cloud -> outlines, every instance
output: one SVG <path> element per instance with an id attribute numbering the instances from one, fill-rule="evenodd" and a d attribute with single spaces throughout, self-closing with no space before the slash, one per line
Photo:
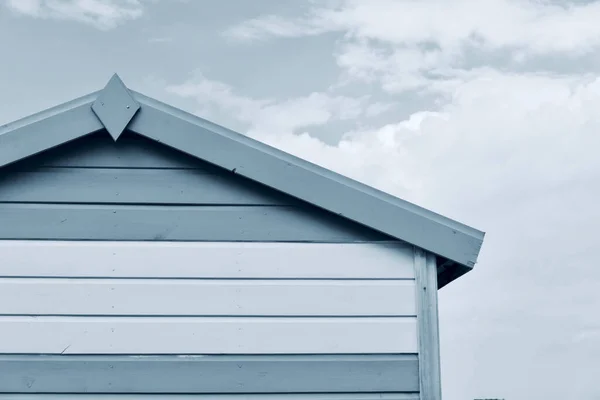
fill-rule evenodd
<path id="1" fill-rule="evenodd" d="M 244 123 L 254 131 L 273 134 L 292 133 L 297 132 L 301 128 L 322 125 L 332 121 L 350 120 L 364 114 L 375 115 L 381 111 L 383 105 L 374 105 L 367 109 L 368 96 L 356 98 L 319 92 L 314 92 L 302 97 L 293 98 L 282 101 L 275 99 L 256 99 L 237 94 L 232 87 L 224 83 L 208 79 L 200 73 L 196 73 L 195 77 L 184 83 L 167 87 L 167 91 L 185 98 L 191 98 L 195 100 L 198 114 L 218 118 L 220 110 Z"/>
<path id="2" fill-rule="evenodd" d="M 35 18 L 47 19 L 66 20 L 74 21 L 87 24 L 102 30 L 107 30 L 112 29 L 129 20 L 133 20 L 139 18 L 143 13 L 143 8 L 141 0 L 7 0 L 5 5 L 16 13 Z"/>
<path id="3" fill-rule="evenodd" d="M 450 92 L 462 80 L 461 76 L 475 67 L 486 66 L 486 58 L 500 56 L 508 66 L 521 65 L 542 56 L 553 54 L 574 58 L 587 56 L 600 47 L 600 2 L 577 3 L 525 0 L 449 1 L 435 0 L 340 0 L 326 3 L 314 2 L 311 10 L 304 17 L 291 19 L 268 15 L 249 20 L 227 29 L 224 35 L 244 41 L 281 37 L 285 38 L 317 35 L 329 32 L 343 33 L 336 52 L 336 61 L 345 72 L 344 81 L 357 81 L 380 84 L 384 90 L 394 93 L 415 90 Z M 552 66 L 547 63 L 545 67 L 551 70 Z"/>
<path id="4" fill-rule="evenodd" d="M 258 40 L 267 39 L 272 36 L 289 38 L 316 35 L 329 31 L 330 29 L 325 26 L 320 26 L 314 21 L 310 19 L 298 20 L 291 20 L 274 15 L 266 15 L 258 18 L 249 20 L 239 25 L 231 27 L 224 32 L 225 36 L 231 39 L 240 40 Z"/>
<path id="5" fill-rule="evenodd" d="M 359 39 L 370 39 L 399 44 L 435 44 L 442 48 L 459 48 L 464 45 L 473 44 L 483 49 L 492 48 L 515 47 L 538 53 L 558 51 L 573 52 L 583 52 L 592 50 L 600 44 L 600 27 L 597 23 L 600 13 L 600 2 L 577 3 L 524 0 L 489 0 L 481 2 L 458 0 L 451 3 L 441 0 L 343 0 L 333 3 L 337 6 L 324 7 L 317 2 L 312 10 L 303 18 L 287 19 L 272 15 L 262 16 L 229 28 L 225 33 L 242 40 L 273 37 L 298 37 L 336 31 L 344 32 L 348 37 Z"/>

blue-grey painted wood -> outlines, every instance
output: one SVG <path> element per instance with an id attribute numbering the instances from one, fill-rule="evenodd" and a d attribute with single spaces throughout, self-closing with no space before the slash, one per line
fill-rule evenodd
<path id="1" fill-rule="evenodd" d="M 36 114 L 0 127 L 0 167 L 10 164 L 14 162 L 100 130 L 104 127 L 90 108 L 98 93 L 93 93 Z"/>
<path id="2" fill-rule="evenodd" d="M 152 204 L 227 205 L 299 205 L 300 201 L 238 177 L 230 172 L 220 171 L 213 173 L 202 170 L 147 169 L 49 168 L 38 168 L 33 170 L 12 172 L 0 176 L 0 202 L 69 203 L 122 204 Z"/>
<path id="3" fill-rule="evenodd" d="M 355 242 L 389 240 L 387 236 L 367 230 L 349 221 L 337 218 L 325 212 L 296 207 L 264 206 L 159 206 L 93 205 L 29 204 L 0 203 L 0 239 L 57 240 L 125 240 L 208 241 L 333 242 Z"/>
<path id="4" fill-rule="evenodd" d="M 419 374 L 421 400 L 441 400 L 442 396 L 441 391 L 440 350 L 438 321 L 437 278 L 437 269 L 435 255 L 420 248 L 415 248 L 415 270 L 418 332 L 419 361 L 420 365 Z"/>
<path id="5" fill-rule="evenodd" d="M 416 355 L 360 355 L 354 356 L 328 355 L 212 356 L 51 356 L 30 355 L 0 356 L 0 392 L 35 393 L 248 393 L 290 393 L 415 392 L 419 391 L 418 372 L 418 361 Z"/>
<path id="6" fill-rule="evenodd" d="M 116 141 L 124 130 L 131 119 L 139 109 L 140 105 L 133 98 L 117 74 L 114 74 L 94 102 L 91 107 L 93 111 L 100 120 L 113 139 Z"/>
<path id="7" fill-rule="evenodd" d="M 151 399 L 156 400 L 420 400 L 418 393 L 358 393 L 336 394 L 332 393 L 326 394 L 287 394 L 236 394 L 232 395 L 226 394 L 193 395 L 177 394 L 162 394 L 152 395 Z M 145 394 L 140 395 L 122 394 L 112 394 L 108 395 L 79 393 L 81 394 L 0 394 L 0 400 L 77 400 L 81 399 L 88 400 L 148 400 L 149 396 Z"/>
<path id="8" fill-rule="evenodd" d="M 117 142 L 110 139 L 108 133 L 104 131 L 97 132 L 83 138 L 78 139 L 54 149 L 49 150 L 37 155 L 29 161 L 25 161 L 25 166 L 39 166 L 85 168 L 140 168 L 163 169 L 199 169 L 217 171 L 222 169 L 213 166 L 194 157 L 160 144 L 154 141 L 126 130 L 119 138 Z"/>
<path id="9" fill-rule="evenodd" d="M 142 108 L 129 125 L 129 129 L 137 133 L 266 185 L 334 213 L 420 247 L 471 268 L 475 263 L 485 234 L 475 229 L 327 170 L 232 131 L 132 91 L 135 99 L 142 104 Z"/>

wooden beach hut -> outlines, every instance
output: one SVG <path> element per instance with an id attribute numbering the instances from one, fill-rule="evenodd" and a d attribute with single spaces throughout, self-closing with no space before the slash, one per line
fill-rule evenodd
<path id="1" fill-rule="evenodd" d="M 484 236 L 482 232 L 314 165 L 205 120 L 128 89 L 116 74 L 101 90 L 0 128 L 0 399 L 147 399 L 230 400 L 255 399 L 300 400 L 441 399 L 437 303 L 437 290 L 474 268 Z"/>

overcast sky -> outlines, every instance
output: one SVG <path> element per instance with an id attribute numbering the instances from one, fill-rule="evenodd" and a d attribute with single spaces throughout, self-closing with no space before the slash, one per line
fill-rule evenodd
<path id="1" fill-rule="evenodd" d="M 440 291 L 440 310 L 443 388 L 446 400 L 500 397 L 512 400 L 600 399 L 600 270 L 596 253 L 600 247 L 600 2 L 557 0 L 419 0 L 311 1 L 289 0 L 0 0 L 0 125 L 103 87 L 113 73 L 117 71 L 129 87 L 488 232 L 476 269 Z"/>

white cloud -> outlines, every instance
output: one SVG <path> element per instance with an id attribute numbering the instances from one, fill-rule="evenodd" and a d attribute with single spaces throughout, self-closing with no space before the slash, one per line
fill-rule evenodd
<path id="1" fill-rule="evenodd" d="M 143 8 L 141 0 L 6 0 L 6 5 L 15 12 L 21 14 L 31 17 L 47 19 L 68 20 L 75 21 L 91 25 L 99 29 L 106 30 L 114 28 L 126 21 L 139 18 L 143 13 Z"/>
<path id="2" fill-rule="evenodd" d="M 357 98 L 342 96 L 335 96 L 321 92 L 314 92 L 305 96 L 281 101 L 274 99 L 256 99 L 236 94 L 232 87 L 221 82 L 211 80 L 198 73 L 194 78 L 182 84 L 169 86 L 166 91 L 180 96 L 194 99 L 198 107 L 197 113 L 201 115 L 218 117 L 217 113 L 222 110 L 226 110 L 227 114 L 249 125 L 252 131 L 258 131 L 271 134 L 292 133 L 301 128 L 326 124 L 331 121 L 353 119 L 367 112 L 366 103 L 368 96 Z M 369 109 L 371 114 L 378 112 L 378 110 Z"/>
<path id="3" fill-rule="evenodd" d="M 469 55 L 474 51 L 481 53 L 506 52 L 508 61 L 519 64 L 541 55 L 560 54 L 570 57 L 581 57 L 600 47 L 600 2 L 561 5 L 547 1 L 521 0 L 452 1 L 434 0 L 341 0 L 328 7 L 316 1 L 312 10 L 303 18 L 287 19 L 271 15 L 256 18 L 228 29 L 224 34 L 242 40 L 265 39 L 271 37 L 297 37 L 321 34 L 325 32 L 342 32 L 344 36 L 339 45 L 336 56 L 337 63 L 345 72 L 345 80 L 358 80 L 368 82 L 380 82 L 384 90 L 391 92 L 401 92 L 409 90 L 448 91 L 457 84 L 458 76 L 471 69 Z"/>
<path id="4" fill-rule="evenodd" d="M 365 114 L 366 116 L 371 117 L 377 116 L 386 112 L 392 109 L 393 107 L 393 103 L 374 102 L 367 107 Z"/>
<path id="5" fill-rule="evenodd" d="M 415 113 L 409 119 L 381 127 L 349 133 L 337 146 L 329 146 L 315 139 L 278 132 L 261 134 L 257 126 L 250 130 L 252 134 L 273 142 L 291 152 L 341 171 L 356 178 L 397 194 L 408 194 L 418 202 L 436 203 L 447 208 L 470 210 L 471 202 L 494 202 L 497 196 L 523 195 L 524 191 L 548 190 L 550 186 L 559 186 L 586 175 L 588 179 L 600 170 L 600 158 L 594 156 L 596 148 L 600 148 L 600 116 L 595 110 L 600 108 L 600 79 L 506 74 L 483 70 L 480 75 L 459 86 L 448 104 L 436 111 Z M 428 190 L 417 196 L 414 184 L 409 189 L 398 182 L 399 173 L 414 177 Z M 476 189 L 477 195 L 464 197 L 463 192 Z M 444 195 L 443 201 L 435 201 L 438 195 Z M 516 189 L 507 193 L 502 192 L 507 188 Z"/>
<path id="6" fill-rule="evenodd" d="M 319 26 L 313 21 L 309 19 L 305 20 L 291 20 L 280 17 L 276 15 L 266 15 L 258 18 L 246 21 L 242 24 L 232 27 L 225 31 L 225 36 L 238 40 L 255 40 L 266 39 L 271 36 L 284 37 L 295 37 L 315 35 L 327 32 L 329 29 L 324 26 Z"/>

